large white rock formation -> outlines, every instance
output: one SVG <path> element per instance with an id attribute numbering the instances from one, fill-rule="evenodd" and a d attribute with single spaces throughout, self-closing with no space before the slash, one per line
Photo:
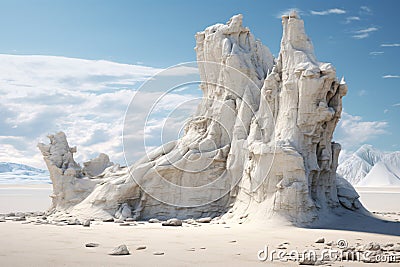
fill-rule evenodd
<path id="1" fill-rule="evenodd" d="M 242 15 L 236 15 L 225 24 L 214 25 L 196 34 L 196 51 L 204 97 L 196 113 L 186 125 L 184 136 L 180 139 L 162 146 L 131 166 L 123 168 L 118 165 L 110 165 L 108 157 L 104 155 L 87 163 L 81 168 L 73 159 L 74 148 L 70 148 L 63 132 L 50 137 L 50 145 L 38 144 L 50 171 L 54 189 L 53 205 L 50 211 L 54 217 L 73 216 L 80 218 L 105 219 L 111 217 L 145 219 L 156 217 L 162 219 L 174 217 L 183 218 L 196 218 L 210 216 L 222 216 L 228 220 L 256 220 L 279 216 L 297 224 L 306 224 L 315 221 L 320 214 L 340 209 L 363 210 L 356 193 L 350 184 L 336 175 L 340 145 L 332 141 L 332 135 L 342 111 L 342 97 L 348 92 L 344 79 L 337 81 L 335 70 L 331 64 L 319 62 L 315 57 L 312 43 L 305 32 L 303 20 L 295 12 L 282 17 L 283 33 L 279 57 L 274 59 L 268 48 L 262 45 L 242 24 Z"/>

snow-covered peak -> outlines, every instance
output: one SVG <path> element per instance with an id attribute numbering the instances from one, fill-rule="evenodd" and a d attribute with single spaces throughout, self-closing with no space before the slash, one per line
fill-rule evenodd
<path id="1" fill-rule="evenodd" d="M 21 171 L 33 172 L 40 173 L 47 173 L 47 171 L 22 164 L 9 162 L 0 162 L 0 173 L 10 172 Z"/>
<path id="2" fill-rule="evenodd" d="M 371 145 L 366 144 L 362 146 L 355 152 L 344 160 L 338 167 L 337 172 L 351 183 L 351 184 L 359 186 L 394 186 L 392 185 L 400 186 L 400 151 L 396 152 L 383 152 L 375 148 Z"/>
<path id="3" fill-rule="evenodd" d="M 363 145 L 353 154 L 359 157 L 363 160 L 367 162 L 371 165 L 373 165 L 380 161 L 383 155 L 383 153 L 372 146 L 372 145 L 366 144 Z"/>
<path id="4" fill-rule="evenodd" d="M 7 162 L 0 162 L 0 184 L 46 184 L 50 183 L 49 175 L 48 171 L 36 168 L 26 165 L 17 163 Z"/>

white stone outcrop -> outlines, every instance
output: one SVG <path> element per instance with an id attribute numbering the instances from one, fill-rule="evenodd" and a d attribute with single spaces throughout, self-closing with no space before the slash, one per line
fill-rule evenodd
<path id="1" fill-rule="evenodd" d="M 321 213 L 344 208 L 356 211 L 363 209 L 352 186 L 336 175 L 340 145 L 332 141 L 333 132 L 340 118 L 342 109 L 342 97 L 347 93 L 347 86 L 344 80 L 337 80 L 335 69 L 331 64 L 319 62 L 315 57 L 312 43 L 305 32 L 303 22 L 295 12 L 282 17 L 283 33 L 279 57 L 274 59 L 268 48 L 255 39 L 248 29 L 242 26 L 242 15 L 233 16 L 226 24 L 214 25 L 196 34 L 196 52 L 204 97 L 196 112 L 186 125 L 184 136 L 179 140 L 165 144 L 131 166 L 111 165 L 107 156 L 103 154 L 81 167 L 71 157 L 76 150 L 70 148 L 63 132 L 50 137 L 50 145 L 39 144 L 53 181 L 54 193 L 52 212 L 55 217 L 62 217 L 67 212 L 77 217 L 104 219 L 112 217 L 119 219 L 177 218 L 182 219 L 222 216 L 226 220 L 258 220 L 279 216 L 297 224 L 306 224 L 315 221 Z"/>

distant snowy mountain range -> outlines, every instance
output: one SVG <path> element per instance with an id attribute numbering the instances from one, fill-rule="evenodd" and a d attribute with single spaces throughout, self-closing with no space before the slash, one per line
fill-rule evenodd
<path id="1" fill-rule="evenodd" d="M 359 186 L 381 187 L 382 186 L 400 186 L 400 151 L 394 152 L 383 152 L 376 149 L 370 145 L 363 145 L 354 153 L 344 159 L 338 167 L 337 172 L 339 174 L 349 181 L 352 185 Z"/>
<path id="2" fill-rule="evenodd" d="M 6 162 L 0 162 L 0 184 L 47 184 L 51 183 L 48 171 L 36 168 L 22 164 Z"/>

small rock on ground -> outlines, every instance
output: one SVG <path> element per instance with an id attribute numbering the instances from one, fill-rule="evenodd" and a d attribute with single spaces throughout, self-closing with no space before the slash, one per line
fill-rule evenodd
<path id="1" fill-rule="evenodd" d="M 136 250 L 143 250 L 147 248 L 145 245 L 141 245 L 137 247 Z"/>
<path id="2" fill-rule="evenodd" d="M 178 219 L 174 218 L 172 219 L 170 219 L 165 222 L 162 223 L 162 226 L 182 226 L 182 221 Z"/>
<path id="3" fill-rule="evenodd" d="M 109 254 L 110 255 L 116 256 L 123 255 L 129 255 L 130 253 L 126 245 L 124 244 L 121 245 L 113 249 Z"/>
<path id="4" fill-rule="evenodd" d="M 163 255 L 166 253 L 162 252 L 153 252 L 153 255 Z"/>
<path id="5" fill-rule="evenodd" d="M 195 220 L 199 223 L 210 223 L 212 219 L 211 217 L 204 217 L 206 218 L 202 218 Z"/>
<path id="6" fill-rule="evenodd" d="M 315 259 L 304 259 L 298 263 L 300 264 L 298 265 L 321 265 L 324 264 L 320 261 Z"/>
<path id="7" fill-rule="evenodd" d="M 85 244 L 85 247 L 97 247 L 100 245 L 97 243 L 89 243 Z"/>
<path id="8" fill-rule="evenodd" d="M 325 242 L 325 238 L 323 237 L 319 238 L 314 242 L 317 243 L 324 243 Z"/>

